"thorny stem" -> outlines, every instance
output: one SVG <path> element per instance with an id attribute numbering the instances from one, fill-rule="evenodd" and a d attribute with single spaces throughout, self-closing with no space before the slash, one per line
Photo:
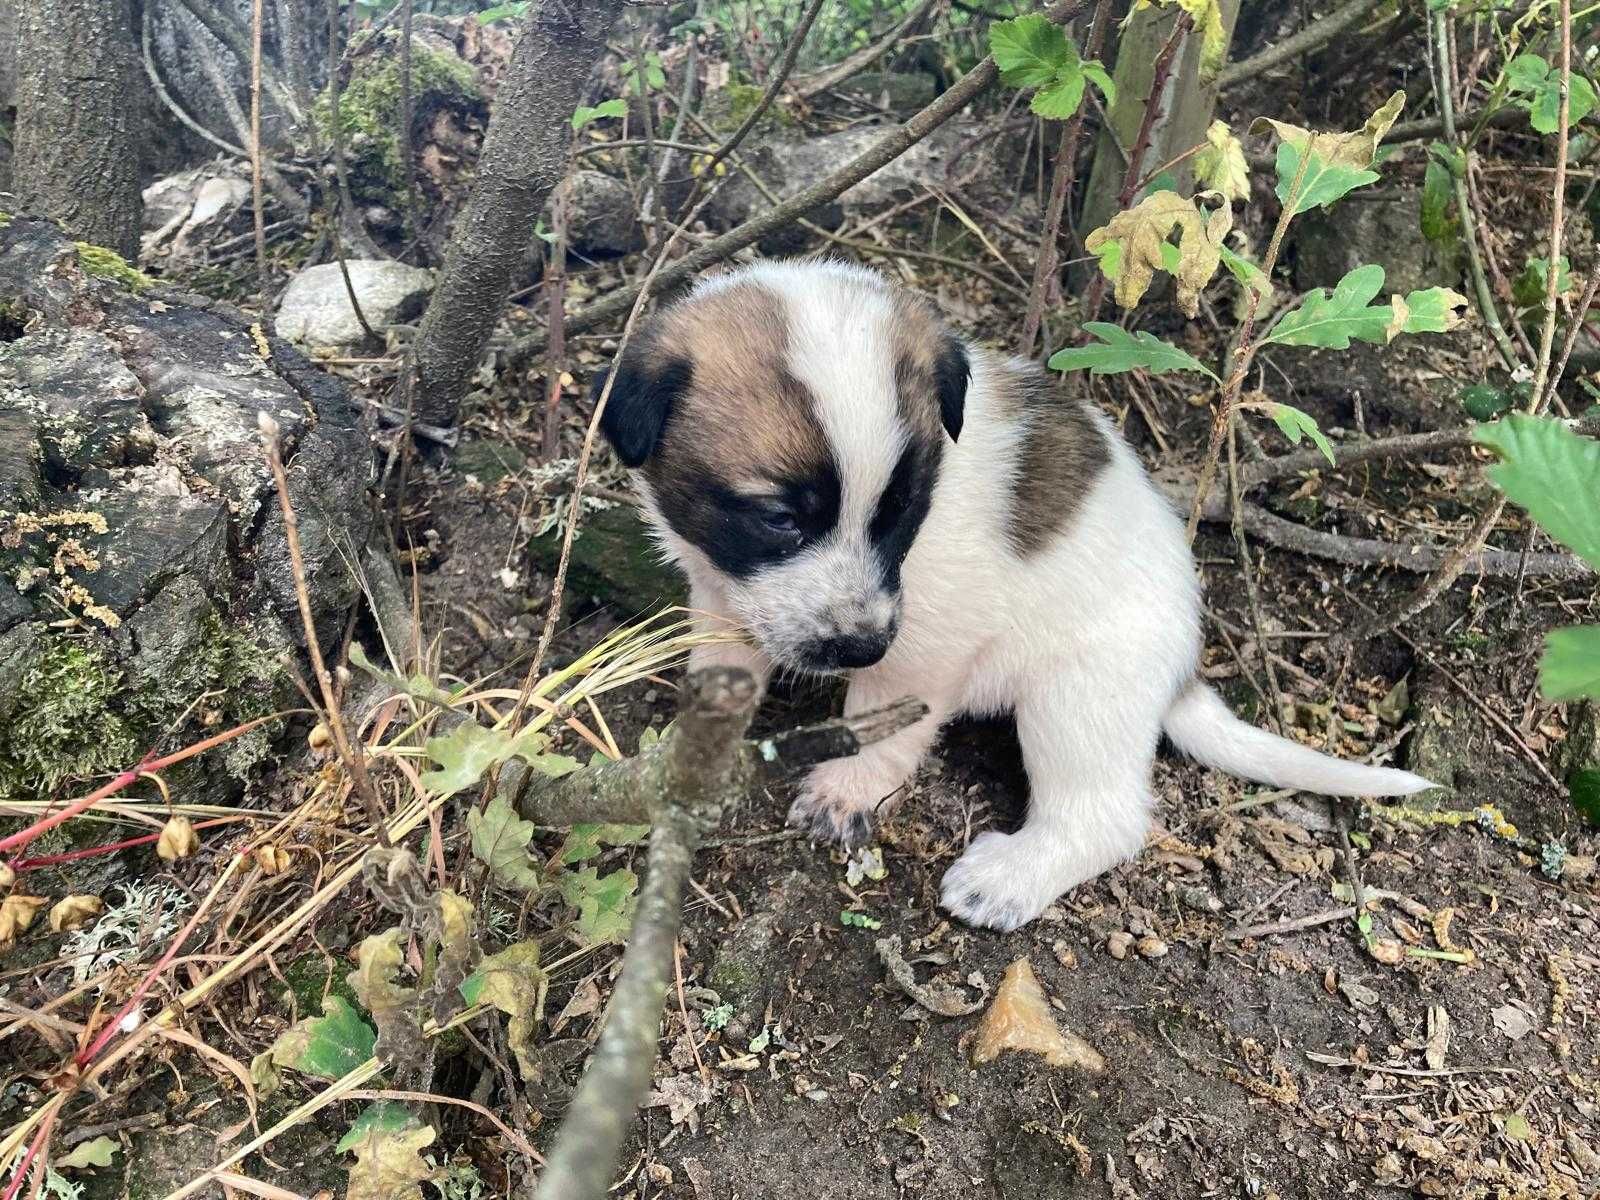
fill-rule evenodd
<path id="1" fill-rule="evenodd" d="M 1260 291 L 1254 287 L 1247 289 L 1246 312 L 1234 352 L 1233 368 L 1225 385 L 1212 423 L 1206 457 L 1199 476 L 1187 526 L 1187 541 L 1192 544 L 1196 536 L 1204 505 L 1218 466 L 1223 440 L 1232 426 L 1245 379 L 1257 348 L 1254 338 L 1255 321 L 1261 298 Z M 1297 209 L 1314 139 L 1308 138 L 1301 150 L 1297 172 L 1288 191 L 1266 255 L 1262 264 L 1263 278 L 1270 279 L 1290 223 Z"/>
<path id="2" fill-rule="evenodd" d="M 1123 182 L 1115 207 L 1119 211 L 1129 207 L 1138 188 L 1143 160 L 1149 148 L 1154 127 L 1164 108 L 1164 94 L 1179 48 L 1192 26 L 1192 18 L 1187 11 L 1181 11 L 1167 40 L 1154 63 L 1152 80 L 1134 142 L 1129 150 Z M 1102 272 L 1096 271 L 1086 305 L 1086 321 L 1095 319 L 1103 300 L 1106 280 Z"/>
<path id="3" fill-rule="evenodd" d="M 333 680 L 322 655 L 311 606 L 306 573 L 299 539 L 298 520 L 291 498 L 283 460 L 277 423 L 263 413 L 259 419 L 266 457 L 275 481 L 300 615 L 306 638 L 308 654 L 323 702 L 325 718 L 342 764 L 349 775 L 355 792 L 365 808 L 379 846 L 388 846 L 387 818 L 368 774 L 362 745 L 348 737 Z"/>
<path id="4" fill-rule="evenodd" d="M 1571 75 L 1571 0 L 1560 0 L 1561 41 L 1560 94 L 1553 203 L 1548 239 L 1549 255 L 1546 285 L 1546 313 L 1527 412 L 1538 416 L 1554 393 L 1560 378 L 1549 375 L 1554 335 L 1559 256 L 1564 239 L 1566 164 L 1569 154 L 1570 81 Z M 1477 520 L 1463 541 L 1451 551 L 1447 559 L 1392 612 L 1369 622 L 1336 639 L 1329 648 L 1341 652 L 1358 643 L 1388 631 L 1426 610 L 1451 586 L 1485 544 L 1507 505 L 1507 497 L 1501 492 Z M 1448 27 L 1441 12 L 1435 19 L 1436 40 L 1441 48 L 1447 43 Z M 1449 104 L 1448 93 L 1443 93 L 1440 104 Z M 1491 328 L 1499 318 L 1490 316 Z M 1468 211 L 1463 207 L 1464 224 Z"/>
<path id="5" fill-rule="evenodd" d="M 1032 355 L 1051 285 L 1055 281 L 1059 256 L 1059 242 L 1066 202 L 1075 181 L 1078 150 L 1089 104 L 1083 101 L 1063 130 L 1055 158 L 1044 232 L 1030 288 L 1028 303 L 1017 352 L 1025 357 Z M 1100 53 L 1109 19 L 1110 0 L 1098 0 L 1084 57 L 1095 60 Z"/>

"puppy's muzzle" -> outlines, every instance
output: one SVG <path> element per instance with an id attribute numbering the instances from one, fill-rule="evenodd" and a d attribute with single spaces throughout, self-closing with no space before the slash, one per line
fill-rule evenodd
<path id="1" fill-rule="evenodd" d="M 893 625 L 877 630 L 861 630 L 838 634 L 816 640 L 803 647 L 802 653 L 808 667 L 815 670 L 828 671 L 865 668 L 874 665 L 885 656 L 897 632 L 897 627 Z"/>

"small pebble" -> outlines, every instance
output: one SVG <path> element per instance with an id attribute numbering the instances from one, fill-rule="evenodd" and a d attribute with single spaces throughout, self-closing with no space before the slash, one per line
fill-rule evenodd
<path id="1" fill-rule="evenodd" d="M 1057 939 L 1052 946 L 1052 951 L 1059 964 L 1069 969 L 1075 969 L 1078 964 L 1078 958 L 1076 952 L 1063 940 Z"/>
<path id="2" fill-rule="evenodd" d="M 1222 909 L 1222 902 L 1208 890 L 1202 887 L 1191 887 L 1184 890 L 1183 899 L 1184 905 L 1194 911 L 1208 913 L 1216 913 Z"/>
<path id="3" fill-rule="evenodd" d="M 1121 960 L 1126 958 L 1134 940 L 1131 934 L 1124 931 L 1117 931 L 1108 937 L 1106 945 L 1107 951 L 1113 958 Z"/>
<path id="4" fill-rule="evenodd" d="M 1152 959 L 1165 956 L 1169 951 L 1169 946 L 1160 938 L 1153 935 L 1148 935 L 1139 939 L 1137 946 L 1137 951 L 1141 957 Z"/>

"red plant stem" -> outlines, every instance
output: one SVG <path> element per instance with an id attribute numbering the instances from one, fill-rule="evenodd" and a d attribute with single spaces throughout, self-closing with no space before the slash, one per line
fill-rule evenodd
<path id="1" fill-rule="evenodd" d="M 80 1069 L 86 1068 L 118 1031 L 122 1021 L 135 1008 L 173 959 L 209 909 L 217 893 L 215 889 L 211 896 L 199 906 L 158 962 L 147 973 L 129 998 L 110 1021 L 104 1025 L 92 1043 L 77 1055 L 75 1061 Z M 249 850 L 242 850 L 235 853 L 235 863 L 246 854 Z"/>
<path id="2" fill-rule="evenodd" d="M 100 801 L 117 793 L 143 775 L 154 773 L 179 763 L 251 731 L 269 721 L 277 719 L 284 714 L 271 714 L 238 726 L 159 758 L 148 756 L 137 766 L 121 773 L 91 794 L 72 802 L 60 811 L 0 840 L 0 852 L 20 849 L 43 834 L 87 810 Z"/>
<path id="3" fill-rule="evenodd" d="M 1153 77 L 1138 132 L 1129 153 L 1123 184 L 1116 204 L 1117 212 L 1129 207 L 1138 189 L 1143 161 L 1150 145 L 1155 124 L 1164 107 L 1164 93 L 1179 49 L 1192 25 L 1191 15 L 1184 10 L 1179 16 L 1153 67 Z M 1096 271 L 1086 307 L 1087 320 L 1094 320 L 1103 300 L 1106 280 L 1103 272 Z"/>
<path id="4" fill-rule="evenodd" d="M 64 853 L 14 861 L 8 865 L 17 872 L 65 863 L 113 853 L 158 841 L 162 834 L 157 832 L 125 840 Z M 246 819 L 243 815 L 216 818 L 198 823 L 194 827 L 196 831 L 220 825 L 234 823 Z"/>
<path id="5" fill-rule="evenodd" d="M 0 1200 L 13 1200 L 23 1183 L 27 1179 L 32 1163 L 48 1142 L 56 1115 L 53 1111 L 41 1124 L 19 1165 L 13 1178 Z"/>

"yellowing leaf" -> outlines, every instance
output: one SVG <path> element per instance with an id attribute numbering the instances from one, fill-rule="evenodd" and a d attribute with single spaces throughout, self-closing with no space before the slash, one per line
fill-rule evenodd
<path id="1" fill-rule="evenodd" d="M 1102 267 L 1113 280 L 1116 302 L 1124 308 L 1134 308 L 1146 293 L 1157 270 L 1167 269 L 1169 250 L 1162 250 L 1168 236 L 1175 228 L 1181 231 L 1176 277 L 1178 303 L 1188 316 L 1197 316 L 1200 291 L 1208 284 L 1219 266 L 1223 241 L 1231 226 L 1231 208 L 1226 200 L 1214 211 L 1203 214 L 1193 198 L 1185 198 L 1167 190 L 1148 195 L 1138 204 L 1113 216 L 1107 224 L 1089 234 L 1085 244 L 1090 253 L 1101 255 Z M 1120 248 L 1112 275 L 1102 249 L 1114 241 Z"/>
<path id="2" fill-rule="evenodd" d="M 420 1184 L 434 1176 L 435 1170 L 419 1154 L 435 1140 L 435 1131 L 396 1104 L 369 1119 L 370 1108 L 340 1143 L 341 1149 L 355 1152 L 357 1160 L 350 1172 L 346 1200 L 422 1200 L 423 1194 Z"/>
<path id="3" fill-rule="evenodd" d="M 51 1165 L 58 1170 L 70 1170 L 110 1166 L 115 1155 L 121 1151 L 121 1144 L 113 1138 L 103 1134 L 78 1145 L 65 1155 L 60 1157 L 52 1156 Z"/>
<path id="4" fill-rule="evenodd" d="M 548 981 L 539 964 L 539 946 L 534 940 L 515 944 L 483 961 L 478 968 L 461 986 L 460 991 L 468 1004 L 489 1004 L 508 1016 L 507 1036 L 525 1080 L 535 1079 L 539 1070 L 532 1056 L 532 1036 L 536 1012 L 541 1008 Z"/>
<path id="5" fill-rule="evenodd" d="M 98 917 L 105 909 L 104 901 L 100 897 L 91 895 L 74 895 L 63 898 L 52 907 L 49 917 L 49 924 L 52 932 L 62 932 L 77 929 Z"/>
<path id="6" fill-rule="evenodd" d="M 1221 120 L 1214 120 L 1206 132 L 1207 145 L 1195 155 L 1195 177 L 1205 188 L 1219 192 L 1230 202 L 1246 201 L 1250 195 L 1248 164 L 1240 141 L 1232 132 L 1228 124 Z"/>
<path id="7" fill-rule="evenodd" d="M 1405 103 L 1405 92 L 1396 92 L 1357 132 L 1313 132 L 1305 128 L 1263 117 L 1252 123 L 1252 133 L 1260 133 L 1271 127 L 1281 139 L 1276 161 L 1278 199 L 1287 205 L 1296 178 L 1300 179 L 1293 210 L 1296 214 L 1333 202 L 1355 188 L 1375 181 L 1379 175 L 1370 169 L 1375 164 L 1378 145 L 1400 115 Z M 1307 156 L 1304 171 L 1300 166 L 1302 156 Z"/>
<path id="8" fill-rule="evenodd" d="M 273 1065 L 283 1066 L 329 1079 L 338 1079 L 371 1057 L 376 1035 L 345 999 L 337 993 L 331 993 L 322 1000 L 323 1016 L 301 1019 L 276 1040 L 268 1052 Z"/>
<path id="9" fill-rule="evenodd" d="M 1222 68 L 1226 55 L 1228 37 L 1219 0 L 1136 0 L 1129 16 L 1145 8 L 1175 4 L 1190 15 L 1195 29 L 1202 38 L 1202 50 L 1199 68 L 1199 77 L 1203 83 L 1210 83 Z"/>
<path id="10" fill-rule="evenodd" d="M 421 1064 L 427 1057 L 420 1026 L 420 1012 L 416 989 L 399 985 L 398 976 L 402 966 L 401 929 L 397 927 L 364 939 L 358 951 L 358 966 L 347 978 L 359 1001 L 371 1014 L 378 1031 L 374 1053 L 387 1064 L 393 1064 L 402 1075 Z"/>
<path id="11" fill-rule="evenodd" d="M 1096 1074 L 1106 1071 L 1106 1064 L 1099 1052 L 1081 1037 L 1061 1030 L 1029 961 L 1020 957 L 1007 968 L 989 1009 L 981 1019 L 973 1045 L 972 1058 L 978 1064 L 989 1062 L 1005 1050 L 1018 1050 L 1041 1055 L 1051 1066 L 1074 1066 Z"/>
<path id="12" fill-rule="evenodd" d="M 37 914 L 47 903 L 46 898 L 20 895 L 13 893 L 0 902 L 0 950 L 9 949 L 15 942 L 17 937 L 31 925 Z"/>
<path id="13" fill-rule="evenodd" d="M 181 816 L 173 816 L 165 823 L 157 842 L 156 851 L 161 860 L 170 862 L 191 856 L 199 849 L 199 840 L 188 818 Z"/>

